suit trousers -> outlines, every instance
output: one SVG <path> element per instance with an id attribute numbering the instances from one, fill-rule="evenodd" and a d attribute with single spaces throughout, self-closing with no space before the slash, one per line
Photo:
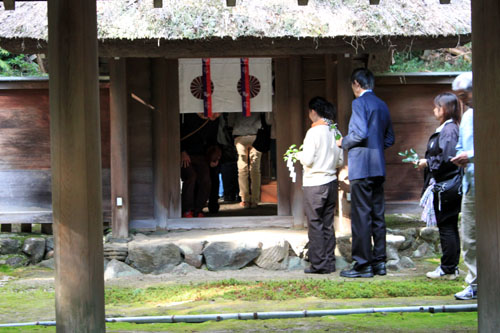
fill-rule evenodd
<path id="1" fill-rule="evenodd" d="M 334 227 L 333 225 L 338 186 L 337 179 L 324 185 L 303 187 L 305 206 L 305 211 L 308 223 L 308 235 L 309 241 L 308 256 L 312 270 L 332 272 L 335 271 L 335 251 L 336 241 Z"/>
<path id="2" fill-rule="evenodd" d="M 384 214 L 385 212 L 384 189 L 383 190 L 384 177 L 370 177 L 350 181 L 351 197 L 351 217 L 352 239 L 352 258 L 356 263 L 354 269 L 361 269 L 368 265 L 372 265 L 386 261 L 386 227 Z"/>

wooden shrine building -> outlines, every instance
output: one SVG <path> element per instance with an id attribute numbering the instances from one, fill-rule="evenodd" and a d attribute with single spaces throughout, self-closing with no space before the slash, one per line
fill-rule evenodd
<path id="1" fill-rule="evenodd" d="M 498 0 L 476 0 L 471 3 L 467 0 L 369 1 L 298 1 L 308 6 L 299 6 L 293 1 L 237 1 L 236 7 L 227 7 L 224 1 L 199 0 L 196 6 L 187 1 L 92 1 L 76 0 L 37 2 L 3 0 L 0 10 L 0 46 L 12 52 L 23 53 L 48 53 L 50 78 L 50 152 L 51 188 L 56 254 L 56 315 L 58 331 L 104 331 L 104 292 L 102 260 L 102 167 L 100 99 L 98 73 L 98 57 L 109 58 L 110 191 L 113 231 L 118 237 L 128 235 L 128 220 L 139 211 L 133 208 L 146 207 L 157 226 L 168 228 L 168 223 L 180 217 L 179 190 L 179 141 L 178 59 L 212 57 L 272 57 L 275 79 L 275 116 L 278 153 L 303 139 L 305 104 L 312 95 L 323 95 L 336 102 L 339 110 L 339 126 L 345 133 L 352 97 L 348 78 L 360 55 L 383 56 L 394 49 L 430 49 L 453 46 L 471 40 L 470 19 L 471 12 L 474 49 L 474 76 L 477 206 L 479 279 L 479 330 L 494 333 L 500 326 L 500 283 L 498 279 L 500 246 L 499 208 L 500 192 L 496 143 L 499 139 L 500 39 L 493 37 L 500 35 L 500 5 Z M 303 212 L 300 183 L 290 183 L 284 165 L 278 164 L 278 218 L 287 219 L 295 226 L 302 226 Z M 132 92 L 156 109 L 152 112 L 130 98 Z M 123 204 L 117 207 L 115 197 L 123 198 Z M 148 196 L 139 193 L 147 187 Z"/>

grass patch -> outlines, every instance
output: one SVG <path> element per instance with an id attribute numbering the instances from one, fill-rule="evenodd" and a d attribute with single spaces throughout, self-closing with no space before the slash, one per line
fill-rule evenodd
<path id="1" fill-rule="evenodd" d="M 239 300 L 248 301 L 269 300 L 278 301 L 312 297 L 323 299 L 383 298 L 394 297 L 435 296 L 443 296 L 450 295 L 462 289 L 462 281 L 429 280 L 424 277 L 409 280 L 397 281 L 339 281 L 314 279 L 304 280 L 249 282 L 231 280 L 198 284 L 169 286 L 159 286 L 144 288 L 106 288 L 106 305 L 113 305 L 124 303 L 155 303 L 193 301 L 205 301 L 217 298 L 228 300 Z"/>

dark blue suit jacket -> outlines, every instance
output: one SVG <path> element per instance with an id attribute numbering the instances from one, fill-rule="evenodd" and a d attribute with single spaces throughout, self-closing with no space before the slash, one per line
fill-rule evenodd
<path id="1" fill-rule="evenodd" d="M 361 96 L 355 99 L 352 103 L 352 113 L 349 124 L 348 135 L 343 138 L 342 143 L 342 148 L 348 151 L 348 172 L 350 180 L 381 176 L 386 177 L 385 164 L 384 149 L 394 145 L 394 134 L 389 112 L 387 105 L 372 92 L 368 91 Z"/>

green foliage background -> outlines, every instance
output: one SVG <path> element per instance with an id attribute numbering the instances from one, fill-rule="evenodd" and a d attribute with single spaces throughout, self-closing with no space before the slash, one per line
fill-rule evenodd
<path id="1" fill-rule="evenodd" d="M 32 61 L 28 55 L 21 54 L 17 55 L 9 53 L 7 50 L 0 48 L 0 76 L 42 76 L 46 74 L 41 71 L 37 63 Z"/>

